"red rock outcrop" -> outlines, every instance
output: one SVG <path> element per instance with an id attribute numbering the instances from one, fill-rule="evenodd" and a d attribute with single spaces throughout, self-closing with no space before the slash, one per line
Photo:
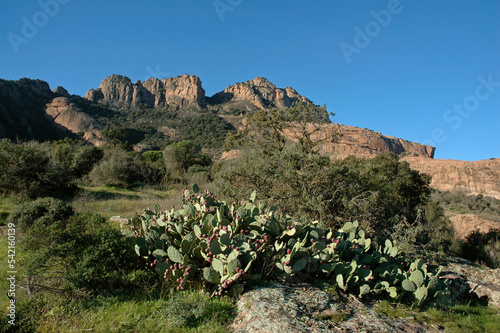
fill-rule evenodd
<path id="1" fill-rule="evenodd" d="M 459 238 L 464 239 L 474 231 L 478 231 L 482 233 L 487 233 L 493 229 L 500 229 L 500 222 L 485 218 L 477 215 L 471 214 L 458 214 L 454 215 L 450 215 L 449 218 L 453 225 L 455 232 L 455 237 Z"/>
<path id="2" fill-rule="evenodd" d="M 60 130 L 67 131 L 77 134 L 78 133 L 83 133 L 83 138 L 89 142 L 96 145 L 100 145 L 102 141 L 100 138 L 103 126 L 89 115 L 79 110 L 79 108 L 66 97 L 55 97 L 52 102 L 46 105 L 46 115 L 51 118 Z"/>
<path id="3" fill-rule="evenodd" d="M 104 79 L 101 83 L 99 89 L 92 89 L 87 92 L 85 98 L 93 102 L 102 102 L 112 104 L 125 104 L 135 106 L 135 105 L 146 104 L 152 106 L 160 106 L 167 105 L 177 107 L 188 107 L 193 106 L 198 108 L 204 105 L 205 101 L 205 93 L 202 87 L 201 81 L 197 76 L 185 74 L 181 76 L 163 79 L 151 78 L 142 83 L 139 81 L 133 84 L 129 78 L 119 75 L 112 75 Z"/>
<path id="4" fill-rule="evenodd" d="M 475 161 L 464 161 L 435 159 L 421 158 L 413 156 L 408 156 L 403 159 L 409 163 L 410 167 L 423 173 L 429 174 L 432 178 L 430 186 L 441 191 L 463 191 L 468 194 L 489 196 L 500 199 L 500 159 L 495 159 Z"/>
<path id="5" fill-rule="evenodd" d="M 321 140 L 326 142 L 321 144 L 318 148 L 320 152 L 331 155 L 335 158 L 345 158 L 346 156 L 353 155 L 359 157 L 364 157 L 371 156 L 382 153 L 392 152 L 396 154 L 407 154 L 429 158 L 434 158 L 435 147 L 417 143 L 390 136 L 386 136 L 374 131 L 351 126 L 336 124 L 321 125 L 321 129 L 316 134 L 312 136 L 312 140 L 317 141 Z M 335 138 L 334 142 L 330 139 Z"/>
<path id="6" fill-rule="evenodd" d="M 305 97 L 299 94 L 292 87 L 278 88 L 265 78 L 261 77 L 256 78 L 242 83 L 237 83 L 228 87 L 223 91 L 215 94 L 212 98 L 222 103 L 227 103 L 244 102 L 249 103 L 258 109 L 263 110 L 272 107 L 278 107 L 283 108 L 291 106 L 293 103 L 298 102 L 313 103 Z"/>

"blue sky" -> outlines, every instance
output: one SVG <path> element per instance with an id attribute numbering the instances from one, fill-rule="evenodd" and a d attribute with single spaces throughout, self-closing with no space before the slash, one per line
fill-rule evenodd
<path id="1" fill-rule="evenodd" d="M 14 80 L 24 77 L 46 80 L 53 89 L 60 84 L 72 94 L 84 95 L 89 89 L 98 87 L 102 79 L 111 74 L 124 74 L 134 81 L 156 76 L 163 77 L 191 74 L 200 76 L 208 97 L 232 84 L 264 76 L 279 87 L 291 86 L 317 104 L 326 104 L 329 111 L 336 113 L 333 122 L 370 129 L 392 136 L 436 146 L 436 158 L 475 160 L 500 157 L 500 2 L 496 0 L 471 1 L 455 0 L 402 0 L 366 1 L 352 0 L 318 1 L 222 0 L 148 1 L 43 0 L 39 1 L 1 1 L 0 9 L 0 78 Z"/>

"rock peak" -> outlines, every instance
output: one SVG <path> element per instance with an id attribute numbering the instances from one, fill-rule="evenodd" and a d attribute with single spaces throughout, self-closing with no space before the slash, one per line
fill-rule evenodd
<path id="1" fill-rule="evenodd" d="M 297 93 L 295 90 L 288 87 L 284 89 L 282 88 L 278 88 L 272 83 L 264 77 L 256 77 L 255 79 L 240 83 L 235 84 L 226 88 L 225 90 L 214 95 L 213 97 L 224 103 L 231 102 L 246 102 L 252 105 L 258 109 L 265 109 L 274 107 L 285 108 L 290 106 L 297 102 L 313 103 L 305 97 Z"/>
<path id="2" fill-rule="evenodd" d="M 201 80 L 197 76 L 185 74 L 180 76 L 163 79 L 151 78 L 143 82 L 138 81 L 134 84 L 128 77 L 120 75 L 114 74 L 105 78 L 101 83 L 99 89 L 92 89 L 87 92 L 85 98 L 93 102 L 101 102 L 109 104 L 120 104 L 135 105 L 144 104 L 152 106 L 163 106 L 167 105 L 176 108 L 192 106 L 198 108 L 202 107 L 205 103 L 205 91 L 203 90 Z"/>

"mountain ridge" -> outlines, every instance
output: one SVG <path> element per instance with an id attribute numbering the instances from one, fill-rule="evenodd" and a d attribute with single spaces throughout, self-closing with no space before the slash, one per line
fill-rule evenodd
<path id="1" fill-rule="evenodd" d="M 114 74 L 103 79 L 98 88 L 90 89 L 85 96 L 71 95 L 61 86 L 51 90 L 47 82 L 39 80 L 23 79 L 16 81 L 1 80 L 0 91 L 0 115 L 9 120 L 9 112 L 4 104 L 11 104 L 10 114 L 14 113 L 12 105 L 26 109 L 37 115 L 37 121 L 28 121 L 18 120 L 16 126 L 11 122 L 13 127 L 26 130 L 23 136 L 3 130 L 5 121 L 0 121 L 0 136 L 13 138 L 36 139 L 40 137 L 40 133 L 33 133 L 32 128 L 42 123 L 45 129 L 51 125 L 60 133 L 43 137 L 51 139 L 67 135 L 77 136 L 97 145 L 102 144 L 103 140 L 101 131 L 107 126 L 131 127 L 136 137 L 132 139 L 132 145 L 146 141 L 146 146 L 164 145 L 176 140 L 191 138 L 186 135 L 184 125 L 189 122 L 206 126 L 198 132 L 219 132 L 216 139 L 202 141 L 221 144 L 225 132 L 239 128 L 246 113 L 273 108 L 286 108 L 298 102 L 309 104 L 315 104 L 291 87 L 279 88 L 265 78 L 261 77 L 231 85 L 211 96 L 206 96 L 200 77 L 186 74 L 169 78 L 152 78 L 134 83 L 126 76 Z M 356 128 L 343 125 L 336 125 L 345 131 L 344 138 L 349 137 L 350 144 L 345 144 L 342 150 L 343 154 L 369 154 L 384 152 L 391 152 L 433 157 L 434 151 L 432 147 L 397 138 L 392 138 L 367 129 L 362 131 Z M 24 106 L 31 98 L 36 101 L 37 105 Z M 24 97 L 19 99 L 20 91 L 24 91 Z M 332 152 L 334 148 L 330 146 L 325 151 Z M 210 124 L 203 124 L 210 118 Z M 360 136 L 355 135 L 362 132 Z"/>

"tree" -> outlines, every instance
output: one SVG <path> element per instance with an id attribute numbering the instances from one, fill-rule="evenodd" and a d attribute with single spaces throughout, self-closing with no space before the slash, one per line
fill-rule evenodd
<path id="1" fill-rule="evenodd" d="M 335 140 L 335 133 L 317 135 L 324 127 L 320 121 L 329 122 L 325 109 L 306 105 L 297 105 L 287 110 L 276 109 L 269 112 L 260 111 L 247 119 L 247 127 L 227 140 L 226 146 L 240 149 L 241 157 L 225 162 L 221 162 L 214 167 L 216 184 L 219 188 L 221 193 L 233 199 L 243 200 L 256 190 L 260 199 L 273 203 L 278 210 L 298 218 L 305 215 L 314 220 L 322 220 L 327 226 L 340 227 L 346 222 L 358 220 L 364 229 L 368 230 L 376 242 L 389 237 L 395 232 L 394 228 L 404 219 L 425 226 L 414 241 L 421 242 L 434 236 L 428 231 L 442 227 L 441 235 L 446 234 L 450 227 L 443 218 L 443 214 L 430 207 L 425 207 L 430 198 L 429 177 L 411 169 L 407 163 L 402 161 L 394 154 L 382 154 L 370 159 L 363 159 L 352 157 L 337 161 L 331 161 L 329 157 L 321 154 L 315 148 L 323 140 Z M 440 247 L 441 240 L 434 240 L 436 250 Z"/>
<path id="2" fill-rule="evenodd" d="M 319 107 L 315 105 L 300 102 L 295 104 L 290 108 L 284 109 L 277 108 L 265 111 L 259 111 L 252 115 L 247 116 L 246 121 L 246 128 L 233 135 L 229 136 L 224 145 L 224 149 L 239 148 L 246 146 L 259 146 L 260 149 L 269 150 L 283 150 L 288 143 L 293 142 L 297 142 L 304 153 L 308 154 L 313 152 L 315 147 L 322 142 L 330 142 L 334 141 L 336 137 L 334 132 L 331 132 L 323 125 L 331 123 L 330 117 L 334 117 L 334 114 L 326 111 L 326 106 Z M 319 132 L 323 135 L 318 136 Z"/>
<path id="3" fill-rule="evenodd" d="M 211 164 L 211 159 L 206 155 L 201 154 L 201 146 L 198 144 L 190 140 L 185 140 L 170 145 L 166 147 L 163 153 L 167 167 L 167 168 L 181 170 L 186 174 L 189 167 L 196 164 L 204 166 Z"/>

